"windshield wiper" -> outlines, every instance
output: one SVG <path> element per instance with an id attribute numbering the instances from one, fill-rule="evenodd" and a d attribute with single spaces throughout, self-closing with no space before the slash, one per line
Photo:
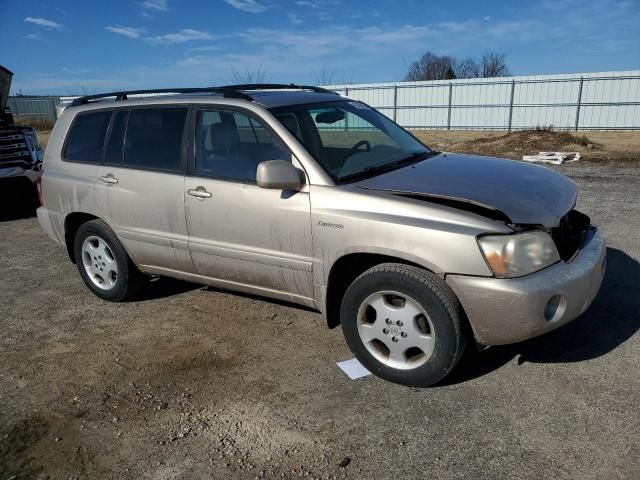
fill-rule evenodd
<path id="1" fill-rule="evenodd" d="M 391 161 L 369 166 L 362 170 L 337 178 L 341 182 L 352 180 L 364 176 L 369 176 L 397 169 L 408 165 L 413 164 L 440 153 L 435 151 L 423 151 L 419 152 L 414 152 L 404 157 Z"/>

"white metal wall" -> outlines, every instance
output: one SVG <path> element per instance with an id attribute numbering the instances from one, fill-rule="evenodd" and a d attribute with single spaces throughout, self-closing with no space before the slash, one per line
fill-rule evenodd
<path id="1" fill-rule="evenodd" d="M 640 70 L 632 71 L 507 77 L 487 79 L 470 79 L 446 81 L 382 83 L 343 85 L 331 85 L 327 87 L 369 104 L 405 127 L 417 129 L 521 129 L 552 125 L 554 128 L 572 130 L 640 129 Z"/>

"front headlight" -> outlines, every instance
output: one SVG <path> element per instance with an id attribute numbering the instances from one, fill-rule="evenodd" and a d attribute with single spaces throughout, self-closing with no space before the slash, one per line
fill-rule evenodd
<path id="1" fill-rule="evenodd" d="M 560 260 L 557 249 L 551 237 L 547 232 L 538 230 L 508 235 L 487 235 L 479 237 L 478 241 L 482 252 L 488 264 L 496 276 L 502 278 L 510 278 L 523 276 L 540 270 Z"/>

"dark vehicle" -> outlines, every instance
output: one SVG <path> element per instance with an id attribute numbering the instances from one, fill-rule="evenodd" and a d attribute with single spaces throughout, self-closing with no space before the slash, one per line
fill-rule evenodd
<path id="1" fill-rule="evenodd" d="M 16 183 L 25 183 L 31 186 L 35 185 L 42 161 L 43 151 L 39 145 L 36 132 L 32 127 L 15 125 L 13 117 L 7 106 L 7 102 L 13 73 L 4 67 L 0 65 L 0 181 L 4 183 L 11 179 Z"/>

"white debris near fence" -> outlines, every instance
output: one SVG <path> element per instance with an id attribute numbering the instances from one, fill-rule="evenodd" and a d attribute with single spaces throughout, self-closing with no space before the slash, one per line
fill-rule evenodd
<path id="1" fill-rule="evenodd" d="M 579 152 L 540 152 L 535 155 L 526 155 L 521 158 L 525 161 L 532 162 L 539 162 L 553 164 L 561 164 L 580 160 L 581 156 Z"/>

